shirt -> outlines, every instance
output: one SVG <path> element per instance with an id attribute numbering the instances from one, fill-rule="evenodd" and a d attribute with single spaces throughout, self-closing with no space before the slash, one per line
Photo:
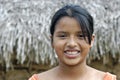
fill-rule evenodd
<path id="1" fill-rule="evenodd" d="M 116 76 L 107 72 L 105 75 L 103 80 L 116 80 Z M 38 77 L 37 73 L 36 75 L 35 73 L 33 76 L 28 79 L 31 80 L 39 80 Z"/>

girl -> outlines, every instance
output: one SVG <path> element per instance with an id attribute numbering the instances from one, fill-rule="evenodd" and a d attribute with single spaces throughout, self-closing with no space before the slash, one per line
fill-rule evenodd
<path id="1" fill-rule="evenodd" d="M 58 56 L 59 64 L 58 66 L 52 69 L 42 73 L 38 74 L 34 74 L 29 80 L 116 80 L 116 76 L 109 73 L 100 71 L 88 66 L 86 63 L 86 57 L 89 52 L 89 51 L 92 46 L 94 41 L 94 37 L 95 37 L 93 33 L 94 30 L 93 25 L 93 19 L 91 15 L 84 9 L 77 5 L 67 5 L 60 9 L 56 12 L 52 19 L 50 28 L 51 38 L 51 43 L 53 48 Z"/>

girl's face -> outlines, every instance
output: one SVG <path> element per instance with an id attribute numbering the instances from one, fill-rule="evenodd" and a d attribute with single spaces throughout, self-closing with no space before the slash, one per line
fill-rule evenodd
<path id="1" fill-rule="evenodd" d="M 89 41 L 85 40 L 82 34 L 82 32 L 79 24 L 76 19 L 69 17 L 66 16 L 66 17 L 61 18 L 57 23 L 55 27 L 55 31 L 53 37 L 53 44 L 52 42 L 53 48 L 54 48 L 59 59 L 60 63 L 71 66 L 79 64 L 85 61 L 86 59 L 86 57 L 88 53 L 91 46 L 88 42 Z"/>

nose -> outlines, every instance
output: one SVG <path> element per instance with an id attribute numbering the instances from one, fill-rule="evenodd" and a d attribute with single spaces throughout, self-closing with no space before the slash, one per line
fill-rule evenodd
<path id="1" fill-rule="evenodd" d="M 69 48 L 73 48 L 77 46 L 77 43 L 74 37 L 72 37 L 70 38 L 69 39 L 67 42 L 67 45 Z"/>

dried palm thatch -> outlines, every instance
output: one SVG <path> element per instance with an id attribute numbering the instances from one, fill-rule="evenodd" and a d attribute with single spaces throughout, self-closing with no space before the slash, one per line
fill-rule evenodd
<path id="1" fill-rule="evenodd" d="M 88 58 L 89 61 L 96 58 L 100 59 L 100 58 L 106 54 L 111 54 L 114 58 L 118 57 L 118 61 L 120 61 L 120 40 L 119 42 L 120 36 L 120 25 L 120 0 L 105 0 L 107 1 L 101 0 L 83 0 L 85 1 L 79 0 L 11 0 L 0 0 L 0 64 L 5 64 L 7 69 L 8 68 L 12 66 L 12 57 L 15 52 L 16 54 L 15 58 L 17 59 L 18 63 L 23 64 L 27 59 L 29 63 L 30 62 L 43 63 L 41 64 L 49 63 L 52 65 L 57 62 L 56 61 L 57 57 L 54 53 L 51 47 L 49 35 L 49 30 L 50 22 L 51 18 L 55 12 L 57 10 L 62 6 L 68 4 L 72 4 L 72 3 L 81 5 L 81 6 L 86 8 L 91 14 L 94 18 L 95 24 L 95 31 L 96 37 L 95 42 L 93 48 L 92 48 Z M 103 61 L 105 62 L 106 60 L 106 56 Z"/>

